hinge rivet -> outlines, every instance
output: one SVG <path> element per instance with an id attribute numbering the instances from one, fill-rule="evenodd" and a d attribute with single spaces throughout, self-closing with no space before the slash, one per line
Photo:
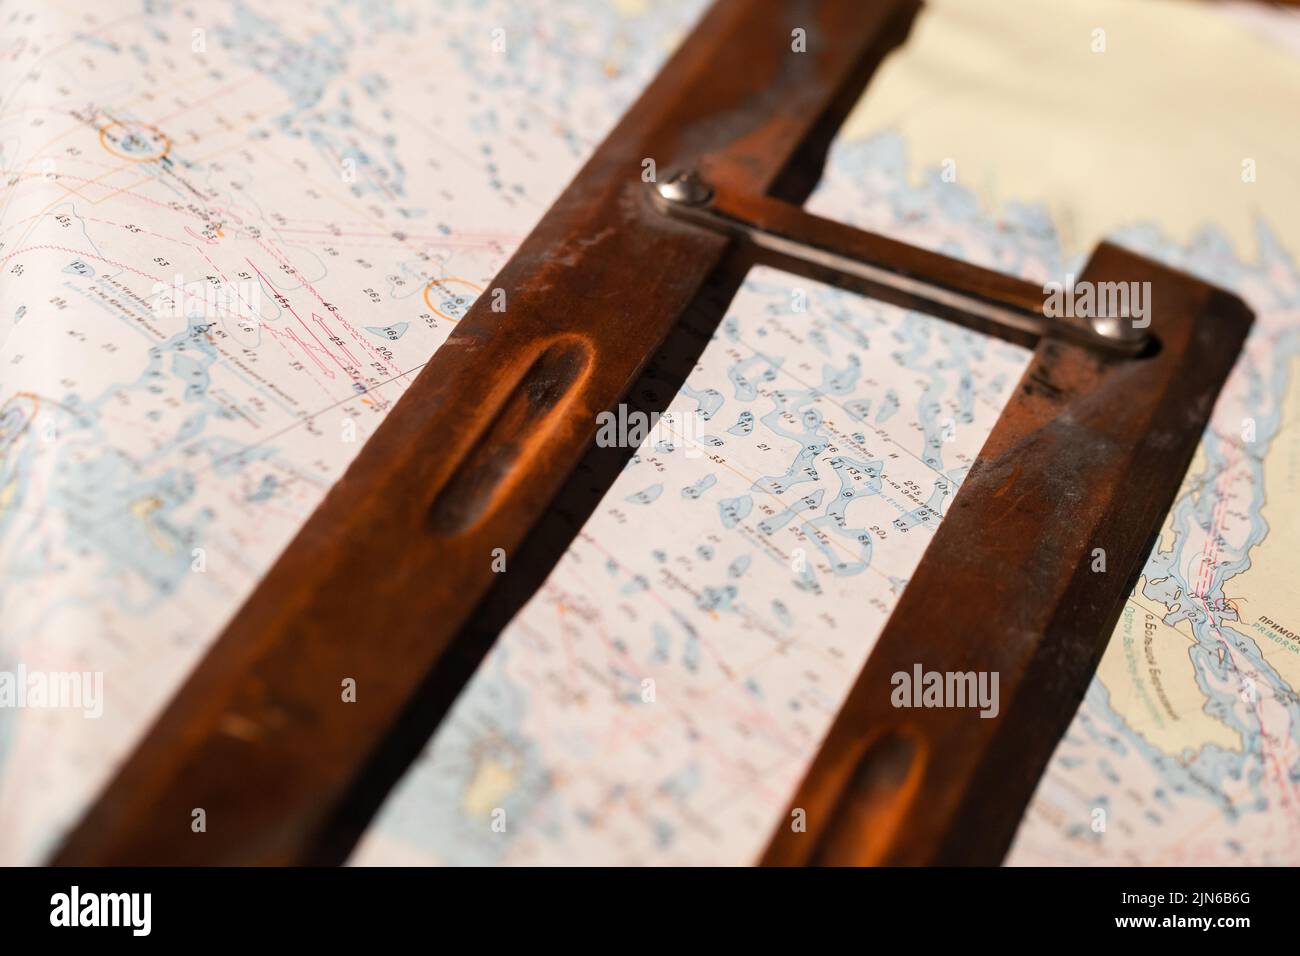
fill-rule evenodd
<path id="1" fill-rule="evenodd" d="M 672 174 L 662 182 L 656 183 L 655 187 L 661 197 L 670 202 L 692 206 L 699 206 L 707 203 L 713 198 L 713 189 L 699 174 L 693 167 Z"/>

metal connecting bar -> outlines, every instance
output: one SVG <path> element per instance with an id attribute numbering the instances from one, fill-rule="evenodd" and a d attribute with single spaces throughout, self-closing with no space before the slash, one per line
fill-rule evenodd
<path id="1" fill-rule="evenodd" d="M 1058 318 L 1046 315 L 1044 291 L 1036 285 L 820 217 L 783 201 L 765 196 L 740 195 L 714 188 L 692 168 L 670 176 L 650 190 L 656 207 L 663 213 L 743 240 L 762 251 L 890 290 L 935 307 L 941 316 L 968 324 L 968 317 L 978 318 L 981 330 L 993 332 L 1012 330 L 1036 338 L 1060 338 L 1102 352 L 1134 355 L 1144 350 L 1150 336 L 1128 316 L 1100 315 L 1092 319 Z"/>

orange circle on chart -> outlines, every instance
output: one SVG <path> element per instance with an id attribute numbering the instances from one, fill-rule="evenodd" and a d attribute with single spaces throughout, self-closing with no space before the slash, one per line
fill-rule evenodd
<path id="1" fill-rule="evenodd" d="M 149 124 L 132 121 L 112 121 L 99 130 L 100 143 L 106 151 L 118 158 L 139 163 L 158 161 L 167 155 L 172 145 L 171 140 L 157 128 Z"/>
<path id="2" fill-rule="evenodd" d="M 434 279 L 426 285 L 423 294 L 424 300 L 429 309 L 446 319 L 456 323 L 462 318 L 479 293 L 483 292 L 483 287 L 469 281 L 457 278 Z M 430 295 L 436 289 L 437 302 Z"/>

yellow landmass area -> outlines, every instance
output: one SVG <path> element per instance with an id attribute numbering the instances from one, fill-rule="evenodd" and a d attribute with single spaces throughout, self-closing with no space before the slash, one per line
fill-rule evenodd
<path id="1" fill-rule="evenodd" d="M 891 54 L 846 125 L 844 135 L 860 139 L 891 128 L 903 134 L 914 179 L 954 162 L 958 183 L 970 189 L 994 216 L 1010 201 L 1045 205 L 1069 252 L 1082 252 L 1126 224 L 1157 223 L 1165 236 L 1184 244 L 1210 222 L 1226 235 L 1241 259 L 1256 258 L 1256 224 L 1262 212 L 1292 255 L 1300 249 L 1300 217 L 1282 214 L 1300 200 L 1300 139 L 1290 127 L 1300 95 L 1300 59 L 1244 19 L 1224 16 L 1222 5 L 1167 0 L 929 0 L 904 47 Z M 1242 182 L 1247 162 L 1253 164 L 1255 182 Z"/>
<path id="2" fill-rule="evenodd" d="M 1226 725 L 1204 713 L 1205 698 L 1195 681 L 1194 668 L 1187 651 L 1193 639 L 1184 624 L 1173 626 L 1163 623 L 1164 607 L 1140 597 L 1129 601 L 1099 665 L 1097 674 L 1110 694 L 1112 707 L 1136 731 L 1156 747 L 1172 755 L 1179 755 L 1185 748 L 1214 743 L 1226 749 L 1241 749 L 1241 738 Z"/>

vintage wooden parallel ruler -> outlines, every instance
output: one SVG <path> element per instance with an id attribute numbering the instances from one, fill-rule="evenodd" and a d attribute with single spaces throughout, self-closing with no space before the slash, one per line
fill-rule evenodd
<path id="1" fill-rule="evenodd" d="M 762 262 L 1034 346 L 1031 363 L 962 484 L 792 802 L 806 826 L 775 820 L 764 863 L 998 863 L 1042 770 L 1077 706 L 1199 441 L 1216 397 L 1253 319 L 1233 295 L 1108 244 L 1094 252 L 1081 281 L 1150 283 L 1151 323 L 1144 329 L 1128 315 L 1048 319 L 1041 287 L 807 214 L 799 207 L 819 177 L 829 141 L 886 53 L 905 38 L 919 5 L 913 0 L 718 0 L 495 278 L 510 305 L 498 312 L 484 295 L 429 362 L 55 855 L 57 864 L 259 864 L 339 862 L 448 708 L 503 624 L 544 578 L 629 452 L 595 447 L 597 415 L 628 398 L 661 410 L 672 397 L 750 266 Z M 890 675 L 919 666 L 934 672 L 997 672 L 1002 703 L 994 719 L 965 708 L 896 709 Z M 221 822 L 219 839 L 197 837 L 189 827 L 195 806 Z M 340 704 L 340 677 L 357 680 L 358 701 Z M 510 574 L 492 574 L 494 549 L 510 554 Z M 1107 573 L 1092 572 L 1094 549 L 1105 549 Z M 656 377 L 633 387 L 656 353 Z M 644 182 L 645 159 L 654 159 L 657 182 Z"/>

